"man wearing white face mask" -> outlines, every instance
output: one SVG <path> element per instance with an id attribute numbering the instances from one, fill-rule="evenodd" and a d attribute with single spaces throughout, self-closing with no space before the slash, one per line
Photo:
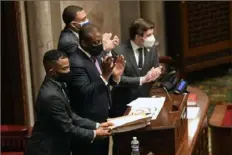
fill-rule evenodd
<path id="1" fill-rule="evenodd" d="M 90 23 L 86 13 L 84 9 L 82 7 L 73 5 L 70 5 L 65 8 L 62 15 L 63 22 L 65 23 L 65 27 L 61 32 L 59 39 L 58 45 L 58 49 L 65 52 L 69 57 L 75 52 L 79 46 L 79 31 L 82 26 L 86 24 Z M 112 34 L 110 33 L 105 33 L 102 38 L 103 46 L 104 51 L 102 55 L 112 55 L 111 51 L 119 44 L 119 38 L 116 36 L 113 37 L 113 39 L 111 39 Z"/>
<path id="2" fill-rule="evenodd" d="M 130 38 L 127 43 L 119 45 L 114 51 L 119 55 L 123 55 L 125 60 L 126 60 L 126 64 L 123 75 L 121 76 L 121 80 L 117 87 L 114 87 L 111 92 L 112 98 L 112 108 L 110 113 L 111 117 L 115 117 L 122 116 L 126 110 L 127 104 L 139 97 L 149 97 L 149 93 L 152 86 L 152 82 L 158 78 L 161 73 L 161 67 L 159 67 L 158 54 L 156 50 L 154 45 L 155 41 L 155 38 L 153 34 L 154 30 L 154 24 L 141 18 L 136 20 L 130 25 L 129 30 L 129 34 Z M 114 155 L 118 144 L 114 139 L 118 137 L 113 136 L 114 146 L 113 144 L 113 149 Z"/>
<path id="3" fill-rule="evenodd" d="M 152 86 L 152 82 L 158 78 L 161 73 L 161 67 L 159 66 L 158 55 L 154 45 L 155 41 L 154 32 L 154 25 L 152 22 L 139 18 L 130 25 L 129 30 L 130 40 L 125 44 L 120 44 L 115 50 L 116 53 L 124 56 L 126 63 L 125 69 L 122 78 L 121 76 L 121 81 L 117 87 L 113 88 L 112 93 L 112 98 L 113 104 L 111 114 L 112 117 L 122 116 L 127 107 L 126 105 L 136 98 L 141 97 L 148 97 L 150 90 Z"/>

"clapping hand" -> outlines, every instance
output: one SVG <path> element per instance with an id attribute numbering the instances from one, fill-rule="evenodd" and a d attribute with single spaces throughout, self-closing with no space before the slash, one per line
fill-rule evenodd
<path id="1" fill-rule="evenodd" d="M 110 56 L 105 56 L 102 60 L 102 76 L 107 82 L 108 80 L 112 74 L 115 64 L 114 63 L 114 58 L 113 58 Z"/>
<path id="2" fill-rule="evenodd" d="M 159 77 L 161 73 L 162 66 L 160 66 L 156 68 L 152 67 L 151 70 L 150 69 L 144 77 L 142 77 L 142 84 L 147 83 L 153 81 Z"/>
<path id="3" fill-rule="evenodd" d="M 111 39 L 112 35 L 112 33 L 104 33 L 102 36 L 103 50 L 108 52 L 115 48 L 117 46 L 118 46 L 120 40 L 119 39 L 116 35 L 112 38 L 114 39 Z"/>
<path id="4" fill-rule="evenodd" d="M 160 75 L 161 73 L 162 66 L 160 66 L 156 68 L 153 67 L 152 71 L 151 69 L 151 78 L 149 82 L 152 81 L 156 80 Z"/>
<path id="5" fill-rule="evenodd" d="M 123 74 L 125 67 L 125 63 L 126 63 L 124 58 L 125 57 L 121 55 L 116 57 L 115 65 L 113 71 L 114 80 L 117 82 L 119 82 L 122 74 Z"/>

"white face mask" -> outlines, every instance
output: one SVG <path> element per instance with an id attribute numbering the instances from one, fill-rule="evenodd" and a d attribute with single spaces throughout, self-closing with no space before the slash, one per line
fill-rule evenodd
<path id="1" fill-rule="evenodd" d="M 155 35 L 152 35 L 148 37 L 144 40 L 143 46 L 144 44 L 144 47 L 148 48 L 153 46 L 156 40 L 154 36 Z"/>
<path id="2" fill-rule="evenodd" d="M 89 23 L 89 20 L 88 19 L 83 22 L 77 23 L 82 27 L 84 25 Z"/>

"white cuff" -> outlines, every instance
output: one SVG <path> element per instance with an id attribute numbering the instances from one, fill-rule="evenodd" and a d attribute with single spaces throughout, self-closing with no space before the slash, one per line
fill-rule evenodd
<path id="1" fill-rule="evenodd" d="M 96 130 L 93 130 L 94 134 L 93 138 L 91 142 L 92 144 L 93 142 L 96 137 Z"/>
<path id="2" fill-rule="evenodd" d="M 111 51 L 110 51 L 105 54 L 108 56 L 112 56 L 112 55 Z"/>
<path id="3" fill-rule="evenodd" d="M 100 126 L 100 123 L 96 123 L 96 128 L 97 130 Z"/>
<path id="4" fill-rule="evenodd" d="M 140 86 L 144 85 L 143 84 L 142 81 L 144 77 L 140 77 Z"/>
<path id="5" fill-rule="evenodd" d="M 108 81 L 107 81 L 100 75 L 101 78 L 105 84 L 106 85 L 108 85 Z"/>
<path id="6" fill-rule="evenodd" d="M 121 75 L 119 81 L 116 81 L 114 78 L 113 76 L 113 81 L 117 83 L 118 84 L 119 84 L 121 80 Z"/>

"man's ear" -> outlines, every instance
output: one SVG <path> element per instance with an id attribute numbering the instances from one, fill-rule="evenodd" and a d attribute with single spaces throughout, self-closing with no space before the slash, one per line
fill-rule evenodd
<path id="1" fill-rule="evenodd" d="M 76 29 L 80 29 L 81 27 L 77 22 L 73 21 L 69 24 L 72 28 Z"/>
<path id="2" fill-rule="evenodd" d="M 135 39 L 134 40 L 140 39 L 138 38 L 141 37 L 137 34 L 136 33 Z"/>

